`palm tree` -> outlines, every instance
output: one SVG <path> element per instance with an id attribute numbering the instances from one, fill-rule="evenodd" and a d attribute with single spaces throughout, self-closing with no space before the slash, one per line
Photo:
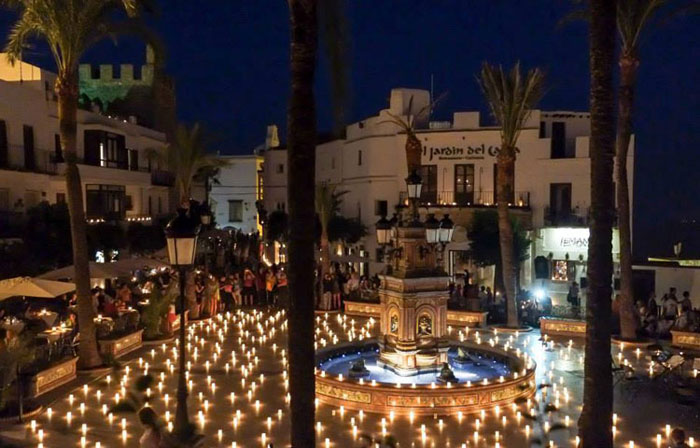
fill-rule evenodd
<path id="1" fill-rule="evenodd" d="M 436 99 L 427 104 L 413 114 L 413 96 L 410 97 L 406 116 L 399 116 L 387 111 L 387 115 L 391 118 L 380 122 L 381 123 L 393 123 L 406 133 L 405 151 L 407 159 L 407 166 L 409 174 L 416 172 L 417 174 L 421 165 L 422 145 L 415 132 L 417 124 L 427 119 L 430 113 L 434 108 L 446 95 L 442 94 Z"/>
<path id="2" fill-rule="evenodd" d="M 583 410 L 579 419 L 579 431 L 583 448 L 608 448 L 613 446 L 611 428 L 613 401 L 610 336 L 611 330 L 611 305 L 613 264 L 612 259 L 612 231 L 614 211 L 613 190 L 613 158 L 615 147 L 615 124 L 613 76 L 613 67 L 615 54 L 616 0 L 590 0 L 590 48 L 589 53 L 591 77 L 590 105 L 591 121 L 590 153 L 591 175 L 591 216 L 588 261 L 588 276 L 589 282 L 586 315 L 587 328 L 585 349 Z"/>
<path id="3" fill-rule="evenodd" d="M 288 110 L 288 150 L 287 154 L 288 176 L 289 231 L 288 268 L 290 303 L 288 319 L 290 407 L 291 431 L 290 440 L 293 447 L 315 447 L 315 424 L 314 333 L 314 277 L 315 255 L 314 245 L 315 235 L 313 231 L 316 221 L 314 206 L 315 180 L 316 113 L 313 87 L 318 43 L 317 0 L 288 0 L 291 33 L 290 54 L 291 89 Z"/>
<path id="4" fill-rule="evenodd" d="M 77 161 L 76 145 L 77 135 L 78 81 L 78 66 L 81 57 L 94 43 L 111 33 L 119 22 L 115 21 L 115 13 L 125 12 L 130 16 L 138 15 L 145 4 L 146 0 L 0 0 L 1 3 L 19 10 L 19 16 L 9 35 L 6 50 L 11 64 L 21 59 L 27 40 L 31 38 L 40 38 L 46 41 L 54 58 L 57 68 L 55 88 L 58 99 L 58 112 L 60 139 L 66 165 L 65 173 L 71 226 L 71 235 L 75 273 L 74 279 L 78 298 L 78 313 L 81 336 L 79 366 L 84 369 L 96 367 L 102 364 L 97 345 L 94 322 L 95 313 L 90 296 L 90 286 L 89 261 L 82 187 Z"/>
<path id="5" fill-rule="evenodd" d="M 315 194 L 315 207 L 321 226 L 321 235 L 320 239 L 321 259 L 322 274 L 330 271 L 330 255 L 328 230 L 330 221 L 336 214 L 339 210 L 340 205 L 342 201 L 341 197 L 347 193 L 347 191 L 336 191 L 336 185 L 325 183 L 316 185 Z"/>
<path id="6" fill-rule="evenodd" d="M 669 4 L 671 0 L 618 0 L 617 17 L 617 24 L 621 45 L 619 60 L 620 75 L 618 95 L 618 116 L 615 161 L 616 168 L 615 173 L 617 208 L 620 248 L 620 291 L 621 295 L 620 318 L 620 336 L 625 340 L 636 339 L 639 320 L 636 314 L 634 302 L 633 281 L 630 200 L 627 167 L 627 158 L 633 125 L 633 113 L 636 78 L 639 65 L 639 45 L 644 31 L 664 6 Z M 696 0 L 672 11 L 669 17 L 683 12 L 693 7 L 697 8 L 700 4 Z"/>
<path id="7" fill-rule="evenodd" d="M 500 127 L 501 147 L 497 157 L 497 166 L 496 193 L 498 217 L 499 237 L 503 278 L 507 307 L 507 325 L 514 328 L 519 327 L 519 322 L 516 297 L 516 270 L 519 263 L 515 258 L 513 229 L 509 215 L 509 202 L 513 201 L 514 185 L 514 174 L 517 143 L 521 129 L 543 94 L 544 75 L 538 68 L 530 69 L 523 79 L 518 62 L 507 74 L 501 66 L 496 67 L 484 62 L 478 81 L 493 117 Z"/>
<path id="8" fill-rule="evenodd" d="M 150 149 L 148 153 L 148 158 L 164 163 L 167 168 L 174 176 L 180 206 L 188 209 L 191 196 L 193 183 L 200 178 L 205 177 L 227 164 L 225 160 L 212 155 L 207 152 L 207 145 L 198 122 L 189 128 L 182 124 L 177 127 L 173 140 L 165 151 Z"/>

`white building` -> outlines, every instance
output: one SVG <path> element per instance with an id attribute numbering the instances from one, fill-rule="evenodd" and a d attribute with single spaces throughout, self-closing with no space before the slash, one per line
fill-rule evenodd
<path id="1" fill-rule="evenodd" d="M 56 75 L 27 63 L 19 62 L 13 66 L 8 63 L 5 54 L 0 53 L 0 215 L 10 219 L 43 201 L 51 203 L 66 201 L 65 166 L 60 144 L 56 97 L 53 89 Z M 148 220 L 152 217 L 170 212 L 168 204 L 168 186 L 172 184 L 172 176 L 146 157 L 146 149 L 164 150 L 166 143 L 165 135 L 132 122 L 115 119 L 91 111 L 78 110 L 77 154 L 84 194 L 87 220 Z"/>
<path id="2" fill-rule="evenodd" d="M 263 157 L 259 155 L 248 155 L 244 156 L 220 156 L 220 158 L 228 162 L 227 166 L 221 168 L 216 182 L 211 185 L 210 202 L 217 226 L 222 228 L 231 227 L 247 233 L 261 231 L 258 221 L 257 202 L 262 199 L 263 186 L 262 181 L 262 173 Z"/>
<path id="3" fill-rule="evenodd" d="M 524 263 L 521 278 L 525 286 L 535 279 L 532 261 L 537 256 L 547 257 L 550 272 L 543 286 L 549 289 L 556 301 L 564 298 L 570 282 L 585 277 L 584 267 L 587 255 L 587 224 L 590 201 L 589 114 L 585 112 L 540 111 L 534 109 L 519 136 L 512 212 L 531 230 L 534 241 L 530 262 Z M 365 268 L 374 273 L 384 268 L 374 235 L 374 223 L 384 214 L 391 215 L 395 207 L 405 201 L 407 167 L 404 147 L 406 136 L 389 119 L 388 112 L 401 116 L 409 114 L 408 106 L 412 97 L 413 111 L 419 110 L 431 100 L 428 90 L 392 89 L 389 108 L 374 116 L 347 126 L 346 138 L 318 145 L 316 155 L 316 181 L 337 184 L 339 189 L 349 191 L 343 198 L 342 215 L 359 218 L 368 227 L 369 235 L 355 248 L 345 248 L 345 256 L 362 256 Z M 456 224 L 455 242 L 448 246 L 447 267 L 451 273 L 462 271 L 457 252 L 469 249 L 466 233 L 474 211 L 494 207 L 496 157 L 500 144 L 499 128 L 482 125 L 479 112 L 455 112 L 451 122 L 432 122 L 418 123 L 416 132 L 423 145 L 421 176 L 423 181 L 421 213 L 449 214 Z M 264 204 L 267 210 L 286 209 L 286 150 L 278 149 L 265 152 Z M 629 154 L 630 191 L 633 191 L 634 152 L 632 147 Z"/>

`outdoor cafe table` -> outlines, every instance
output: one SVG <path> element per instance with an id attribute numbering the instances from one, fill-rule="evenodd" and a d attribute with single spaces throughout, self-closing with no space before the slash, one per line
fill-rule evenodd
<path id="1" fill-rule="evenodd" d="M 54 327 L 47 330 L 41 332 L 37 334 L 37 337 L 47 339 L 51 343 L 55 343 L 59 341 L 63 337 L 67 334 L 70 333 L 71 329 L 67 327 Z"/>
<path id="2" fill-rule="evenodd" d="M 33 313 L 33 317 L 43 320 L 49 328 L 53 327 L 55 325 L 58 315 L 56 312 L 50 311 L 44 309 L 34 314 Z"/>

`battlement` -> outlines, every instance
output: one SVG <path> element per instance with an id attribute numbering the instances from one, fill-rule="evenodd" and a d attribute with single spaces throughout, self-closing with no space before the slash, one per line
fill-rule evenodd
<path id="1" fill-rule="evenodd" d="M 103 83 L 108 82 L 133 83 L 136 84 L 150 84 L 153 82 L 154 66 L 151 64 L 146 64 L 140 67 L 140 72 L 135 72 L 133 64 L 119 64 L 119 74 L 115 74 L 115 66 L 110 64 L 101 64 L 97 65 L 85 64 L 80 64 L 79 69 L 79 78 L 81 82 L 98 81 Z"/>

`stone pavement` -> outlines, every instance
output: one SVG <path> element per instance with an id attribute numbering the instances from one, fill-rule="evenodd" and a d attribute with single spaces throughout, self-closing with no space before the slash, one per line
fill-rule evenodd
<path id="1" fill-rule="evenodd" d="M 283 311 L 265 312 L 251 309 L 190 324 L 188 331 L 190 397 L 189 402 L 190 418 L 206 436 L 205 447 L 265 447 L 268 443 L 278 447 L 287 447 L 289 426 L 286 363 L 286 321 Z M 318 447 L 356 447 L 359 434 L 391 434 L 399 440 L 401 447 L 525 447 L 541 437 L 542 430 L 562 425 L 563 429 L 548 432 L 552 446 L 573 447 L 576 443 L 576 422 L 580 412 L 583 383 L 582 342 L 566 339 L 543 342 L 538 331 L 513 335 L 452 327 L 453 336 L 478 337 L 485 343 L 503 344 L 526 351 L 537 362 L 537 384 L 552 384 L 540 390 L 530 407 L 543 411 L 545 402 L 555 405 L 556 411 L 538 414 L 539 420 L 525 419 L 527 403 L 470 415 L 417 417 L 382 415 L 355 412 L 320 404 L 317 409 Z M 145 347 L 133 355 L 123 368 L 82 385 L 62 389 L 60 394 L 34 422 L 13 429 L 15 439 L 23 439 L 27 446 L 44 448 L 95 447 L 104 448 L 137 447 L 142 430 L 134 413 L 111 413 L 111 407 L 128 393 L 136 378 L 147 372 L 156 379 L 145 400 L 167 423 L 174 420 L 176 389 L 176 342 L 162 346 Z M 679 404 L 672 391 L 661 381 L 646 380 L 616 388 L 615 440 L 618 446 L 650 447 L 667 446 L 666 428 L 683 427 L 700 447 L 700 406 Z M 375 336 L 379 325 L 372 320 L 334 315 L 317 316 L 317 344 L 329 344 L 345 341 L 351 333 L 355 339 Z M 612 351 L 617 362 L 631 365 L 640 377 L 649 376 L 650 363 L 645 352 L 616 348 Z M 693 370 L 686 370 L 686 375 L 693 377 Z"/>

